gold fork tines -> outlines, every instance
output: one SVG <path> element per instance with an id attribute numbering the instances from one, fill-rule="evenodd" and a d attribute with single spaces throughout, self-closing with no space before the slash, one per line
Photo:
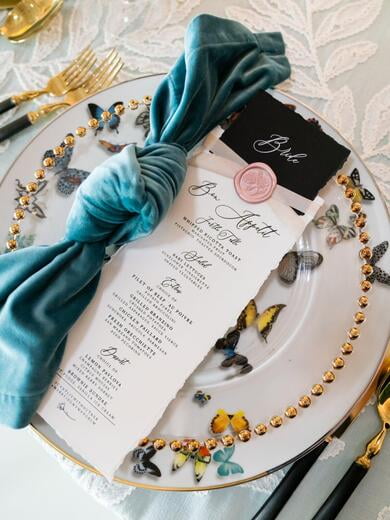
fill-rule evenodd
<path id="1" fill-rule="evenodd" d="M 113 49 L 82 85 L 76 89 L 69 91 L 62 102 L 43 105 L 37 110 L 28 113 L 27 116 L 31 124 L 34 124 L 37 120 L 50 113 L 59 109 L 68 107 L 101 90 L 110 86 L 117 76 L 124 64 L 116 49 Z"/>
<path id="2" fill-rule="evenodd" d="M 71 105 L 81 100 L 90 95 L 110 86 L 118 74 L 124 64 L 116 49 L 113 49 L 82 85 L 68 93 L 65 97 L 64 102 Z"/>
<path id="3" fill-rule="evenodd" d="M 27 91 L 17 95 L 12 96 L 11 99 L 14 105 L 18 105 L 23 102 L 33 99 L 43 94 L 49 94 L 53 96 L 61 96 L 76 88 L 85 81 L 88 74 L 96 62 L 96 57 L 94 51 L 88 46 L 62 71 L 48 80 L 47 84 L 43 89 L 32 91 Z"/>
<path id="4" fill-rule="evenodd" d="M 93 50 L 88 46 L 75 60 L 71 62 L 69 66 L 56 76 L 50 80 L 46 88 L 49 90 L 53 90 L 57 88 L 59 91 L 58 85 L 53 87 L 50 85 L 56 81 L 63 82 L 66 87 L 66 91 L 63 91 L 62 94 L 54 94 L 57 95 L 65 95 L 68 91 L 78 87 L 85 79 L 87 75 L 95 64 L 97 59 Z"/>

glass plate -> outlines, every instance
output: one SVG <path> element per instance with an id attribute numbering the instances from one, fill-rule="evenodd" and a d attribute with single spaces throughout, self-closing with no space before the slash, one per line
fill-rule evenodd
<path id="1" fill-rule="evenodd" d="M 346 368 L 336 372 L 336 380 L 330 385 L 325 385 L 324 395 L 313 399 L 313 405 L 306 409 L 299 408 L 297 417 L 291 420 L 283 416 L 287 406 L 296 404 L 301 395 L 310 393 L 311 385 L 321 382 L 321 376 L 338 354 L 358 308 L 359 284 L 359 244 L 357 239 L 344 240 L 329 249 L 326 240 L 329 231 L 310 224 L 296 246 L 297 251 L 314 250 L 323 256 L 323 263 L 314 269 L 298 269 L 296 281 L 289 285 L 282 282 L 274 271 L 255 298 L 260 312 L 275 304 L 285 304 L 265 342 L 253 328 L 243 331 L 237 350 L 247 358 L 253 369 L 249 374 L 239 375 L 240 367 L 220 368 L 224 355 L 213 349 L 178 393 L 151 434 L 151 438 L 192 438 L 205 439 L 210 435 L 209 426 L 218 409 L 224 409 L 229 415 L 242 410 L 249 421 L 251 428 L 277 414 L 285 418 L 282 428 L 271 428 L 265 436 L 254 436 L 249 443 L 236 442 L 234 450 L 224 450 L 221 445 L 211 453 L 221 452 L 208 465 L 202 480 L 198 483 L 194 476 L 194 459 L 189 458 L 179 470 L 171 471 L 174 454 L 168 447 L 156 453 L 152 460 L 161 470 L 161 477 L 134 474 L 130 453 L 116 473 L 117 479 L 128 484 L 166 490 L 200 490 L 239 484 L 275 470 L 297 458 L 333 431 L 362 399 L 376 374 L 385 352 L 389 332 L 388 311 L 390 304 L 390 287 L 376 282 L 369 295 L 370 305 L 365 311 L 368 320 L 361 326 L 361 336 L 354 344 L 354 353 L 346 358 Z M 46 218 L 28 217 L 23 224 L 23 239 L 26 244 L 50 244 L 62 237 L 66 219 L 77 186 L 85 171 L 89 172 L 111 154 L 98 140 L 121 144 L 136 142 L 142 146 L 147 114 L 140 115 L 146 107 L 125 112 L 117 132 L 105 129 L 96 136 L 91 132 L 83 139 L 78 141 L 68 167 L 76 170 L 49 175 L 47 188 L 38 195 L 36 211 Z M 30 179 L 34 169 L 40 166 L 44 151 L 60 144 L 66 134 L 85 124 L 90 117 L 87 105 L 92 101 L 105 109 L 118 100 L 127 103 L 130 98 L 142 99 L 147 94 L 152 95 L 162 77 L 158 75 L 136 79 L 117 85 L 85 100 L 59 116 L 37 135 L 14 162 L 0 186 L 0 205 L 2 212 L 0 231 L 4 244 L 17 193 L 17 178 L 23 183 Z M 389 224 L 387 212 L 373 179 L 353 149 L 343 171 L 348 174 L 357 167 L 363 185 L 375 195 L 376 201 L 364 203 L 372 247 L 389 238 Z M 40 417 L 36 416 L 31 425 L 54 447 L 76 462 L 87 467 L 87 463 L 69 448 Z M 340 189 L 332 179 L 320 193 L 326 203 L 319 213 L 323 214 L 331 204 L 336 204 L 340 211 L 339 223 L 348 224 L 348 205 Z M 277 91 L 271 91 L 278 100 L 293 106 L 304 118 L 315 118 L 325 131 L 341 143 L 351 148 L 340 135 L 321 118 L 298 101 Z M 142 392 L 159 392 L 145 372 L 143 387 L 134 395 L 129 396 L 129 420 L 142 420 L 131 416 L 131 399 L 142 399 Z M 193 398 L 198 389 L 212 397 L 203 406 Z M 390 271 L 390 252 L 378 262 L 383 269 Z M 235 297 L 227 286 L 221 300 Z M 188 348 L 197 348 L 195 339 Z M 232 327 L 237 317 L 231 316 Z"/>

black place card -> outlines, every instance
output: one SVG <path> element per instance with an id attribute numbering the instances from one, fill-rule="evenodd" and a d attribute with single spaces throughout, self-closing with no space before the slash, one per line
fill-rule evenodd
<path id="1" fill-rule="evenodd" d="M 220 139 L 247 163 L 264 162 L 272 168 L 276 175 L 278 184 L 308 199 L 312 200 L 317 196 L 318 192 L 327 182 L 342 166 L 351 152 L 324 132 L 316 125 L 306 120 L 299 114 L 263 90 L 259 92 L 222 135 Z"/>

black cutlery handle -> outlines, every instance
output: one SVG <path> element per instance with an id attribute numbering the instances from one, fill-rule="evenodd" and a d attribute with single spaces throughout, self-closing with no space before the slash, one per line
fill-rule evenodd
<path id="1" fill-rule="evenodd" d="M 296 489 L 305 476 L 328 444 L 325 440 L 305 456 L 300 459 L 293 464 L 276 488 L 252 519 L 253 520 L 274 520 L 280 512 Z"/>
<path id="2" fill-rule="evenodd" d="M 0 102 L 0 114 L 1 114 L 11 109 L 16 106 L 16 104 L 13 100 L 12 97 L 10 97 Z"/>
<path id="3" fill-rule="evenodd" d="M 366 468 L 356 462 L 353 462 L 348 470 L 336 486 L 335 488 L 315 515 L 312 520 L 334 520 L 337 516 L 369 469 Z"/>
<path id="4" fill-rule="evenodd" d="M 27 128 L 32 125 L 30 120 L 28 114 L 23 116 L 0 128 L 0 143 L 23 130 L 23 129 Z"/>

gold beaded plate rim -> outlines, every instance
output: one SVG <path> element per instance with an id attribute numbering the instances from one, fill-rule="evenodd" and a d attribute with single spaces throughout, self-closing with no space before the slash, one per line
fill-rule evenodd
<path id="1" fill-rule="evenodd" d="M 150 489 L 166 491 L 196 491 L 223 488 L 237 485 L 254 480 L 280 468 L 292 462 L 313 448 L 338 427 L 340 423 L 337 425 L 306 450 L 295 457 L 267 471 L 240 480 L 230 481 L 216 485 L 200 486 L 187 486 L 183 487 L 171 486 L 160 486 L 137 481 L 132 481 L 115 476 L 115 481 L 132 486 Z M 100 473 L 89 465 L 80 460 L 76 457 L 69 453 L 39 430 L 32 423 L 31 427 L 46 443 L 51 445 L 57 451 L 69 459 L 86 469 L 97 474 Z M 365 403 L 369 395 L 375 380 L 375 375 L 367 388 L 362 394 L 351 411 L 346 416 L 343 420 L 351 421 Z M 282 92 L 281 94 L 295 103 L 304 107 L 313 114 L 317 115 L 311 108 L 293 97 Z M 150 75 L 121 83 L 122 85 L 145 78 L 158 77 L 164 75 Z M 352 146 L 349 145 L 352 151 L 358 156 Z M 38 136 L 45 129 L 42 129 L 34 138 Z M 78 104 L 86 103 L 85 99 Z M 318 116 L 324 121 L 324 117 Z M 25 149 L 32 143 L 30 142 Z M 81 120 L 77 123 L 83 123 Z M 376 180 L 371 176 L 374 182 Z M 10 168 L 12 170 L 13 163 Z M 241 406 L 245 407 L 245 403 Z M 211 415 L 213 410 L 210 410 Z M 333 128 L 328 124 L 330 128 Z"/>
<path id="2" fill-rule="evenodd" d="M 120 477 L 114 477 L 113 482 L 129 486 L 157 491 L 184 492 L 208 491 L 232 487 L 252 482 L 258 479 L 266 476 L 286 466 L 295 462 L 309 453 L 325 440 L 331 440 L 333 436 L 341 435 L 349 425 L 353 422 L 364 407 L 374 392 L 378 381 L 384 368 L 389 366 L 390 360 L 390 343 L 388 343 L 385 355 L 374 376 L 365 390 L 348 414 L 333 428 L 316 442 L 301 453 L 295 457 L 278 466 L 250 477 L 231 482 L 227 482 L 223 484 L 204 486 L 175 487 L 173 486 L 158 486 L 135 481 L 131 481 Z M 31 423 L 29 427 L 42 441 L 51 447 L 57 452 L 72 462 L 86 470 L 96 475 L 102 474 L 92 466 L 80 460 L 69 453 L 41 432 Z"/>

